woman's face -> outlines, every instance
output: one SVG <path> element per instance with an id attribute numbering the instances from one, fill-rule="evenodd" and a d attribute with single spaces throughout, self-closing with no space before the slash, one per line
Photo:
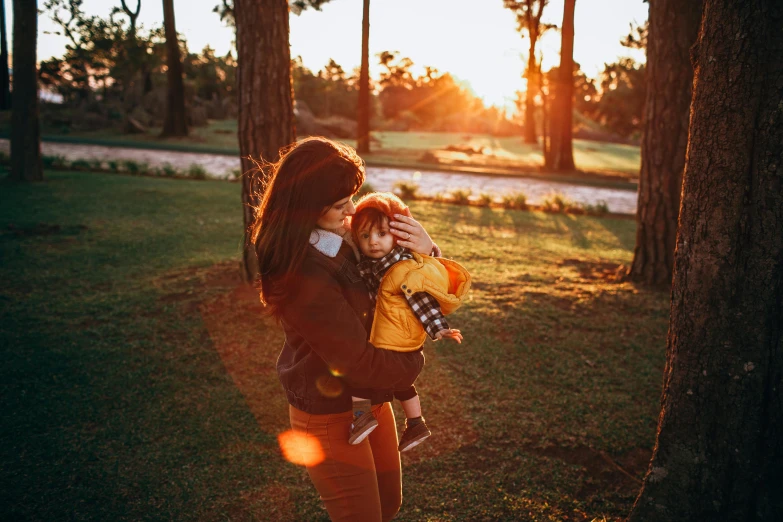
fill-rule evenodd
<path id="1" fill-rule="evenodd" d="M 329 230 L 333 230 L 346 226 L 345 221 L 346 217 L 355 214 L 355 208 L 350 196 L 336 202 L 330 206 L 326 208 L 315 224 L 320 228 Z"/>

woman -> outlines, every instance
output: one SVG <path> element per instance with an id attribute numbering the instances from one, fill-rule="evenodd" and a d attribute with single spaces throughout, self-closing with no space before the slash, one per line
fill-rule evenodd
<path id="1" fill-rule="evenodd" d="M 292 146 L 273 167 L 252 232 L 258 258 L 262 299 L 270 313 L 280 320 L 287 338 L 277 363 L 278 376 L 287 395 L 292 428 L 318 440 L 325 456 L 322 462 L 306 468 L 333 520 L 372 522 L 393 519 L 402 502 L 401 469 L 394 415 L 390 406 L 394 391 L 410 388 L 425 363 L 422 351 L 404 352 L 377 349 L 367 341 L 372 319 L 369 293 L 357 269 L 353 247 L 346 239 L 346 218 L 356 212 L 351 199 L 365 180 L 363 162 L 352 148 L 323 138 L 309 138 Z M 371 389 L 371 410 L 380 425 L 359 445 L 348 445 L 352 413 L 350 389 Z M 426 231 L 413 218 L 402 216 L 391 225 L 400 245 L 422 254 L 430 254 L 434 246 Z"/>

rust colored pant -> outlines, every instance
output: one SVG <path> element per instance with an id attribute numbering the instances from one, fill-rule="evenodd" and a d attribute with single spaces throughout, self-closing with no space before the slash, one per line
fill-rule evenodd
<path id="1" fill-rule="evenodd" d="M 306 468 L 333 522 L 378 522 L 391 520 L 398 513 L 402 500 L 401 466 L 394 414 L 390 403 L 372 406 L 372 412 L 380 424 L 361 444 L 349 445 L 348 440 L 352 416 L 352 411 L 337 414 L 313 415 L 289 406 L 290 419 L 293 430 L 306 432 L 308 436 L 317 438 L 326 458 L 319 464 Z"/>

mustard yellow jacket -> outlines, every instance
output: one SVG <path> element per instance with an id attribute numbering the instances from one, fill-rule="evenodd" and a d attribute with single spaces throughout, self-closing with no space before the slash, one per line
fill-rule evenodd
<path id="1" fill-rule="evenodd" d="M 369 341 L 376 347 L 401 352 L 415 351 L 421 347 L 425 340 L 426 333 L 421 323 L 410 308 L 405 296 L 424 291 L 436 298 L 445 316 L 454 312 L 462 303 L 470 287 L 471 277 L 467 270 L 455 261 L 413 253 L 414 258 L 398 262 L 389 269 L 381 281 L 377 297 L 374 319 Z"/>

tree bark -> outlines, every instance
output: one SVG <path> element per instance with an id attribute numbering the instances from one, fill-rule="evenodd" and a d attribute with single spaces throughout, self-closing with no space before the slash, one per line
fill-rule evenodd
<path id="1" fill-rule="evenodd" d="M 29 0 L 13 0 L 14 23 L 13 28 L 13 88 L 11 130 L 11 156 L 10 179 L 18 181 L 39 181 L 43 179 L 40 140 L 37 69 L 36 64 L 37 28 L 37 3 Z"/>
<path id="2" fill-rule="evenodd" d="M 707 0 L 695 53 L 695 75 L 689 138 L 673 276 L 671 313 L 661 410 L 654 453 L 642 489 L 629 518 L 631 522 L 656 520 L 679 521 L 783 521 L 783 325 L 783 112 L 783 0 Z"/>
<path id="3" fill-rule="evenodd" d="M 238 135 L 242 165 L 242 200 L 245 231 L 245 243 L 242 267 L 243 278 L 247 281 L 253 281 L 257 273 L 257 261 L 255 251 L 249 240 L 247 232 L 254 219 L 262 189 L 260 176 L 253 159 L 271 162 L 277 161 L 280 149 L 295 141 L 295 127 L 293 109 L 293 94 L 289 40 L 289 9 L 287 0 L 234 0 L 234 12 L 237 32 L 239 108 Z"/>
<path id="4" fill-rule="evenodd" d="M 360 153 L 366 153 L 370 152 L 370 97 L 369 66 L 369 35 L 370 25 L 369 21 L 370 9 L 370 0 L 363 0 L 362 41 L 362 50 L 359 87 L 357 129 L 357 151 Z"/>
<path id="5" fill-rule="evenodd" d="M 629 276 L 650 285 L 671 285 L 683 173 L 688 139 L 693 73 L 689 52 L 697 37 L 701 20 L 703 0 L 656 0 L 650 4 L 646 76 L 647 85 L 644 118 L 644 134 L 641 147 L 642 162 L 639 179 L 636 246 Z"/>
<path id="6" fill-rule="evenodd" d="M 523 133 L 524 143 L 533 144 L 537 143 L 537 136 L 535 120 L 535 105 L 534 100 L 535 96 L 535 92 L 533 88 L 536 76 L 540 75 L 535 55 L 538 35 L 537 28 L 528 27 L 530 42 L 527 70 L 527 85 L 525 97 L 525 109 L 523 127 Z"/>
<path id="7" fill-rule="evenodd" d="M 552 109 L 552 115 L 551 136 L 548 156 L 545 159 L 545 166 L 548 170 L 563 171 L 570 171 L 575 169 L 573 157 L 572 132 L 573 120 L 572 110 L 573 102 L 574 64 L 573 60 L 575 0 L 565 0 L 564 12 L 561 33 L 561 59 L 558 73 L 559 79 L 555 92 L 555 100 Z"/>
<path id="8" fill-rule="evenodd" d="M 0 110 L 7 110 L 11 108 L 9 69 L 8 67 L 9 61 L 6 27 L 5 6 L 5 0 L 0 0 Z"/>
<path id="9" fill-rule="evenodd" d="M 166 41 L 167 67 L 167 107 L 161 136 L 187 136 L 188 132 L 186 119 L 185 96 L 183 77 L 183 69 L 180 57 L 180 52 L 175 20 L 173 0 L 163 0 L 164 22 Z"/>

